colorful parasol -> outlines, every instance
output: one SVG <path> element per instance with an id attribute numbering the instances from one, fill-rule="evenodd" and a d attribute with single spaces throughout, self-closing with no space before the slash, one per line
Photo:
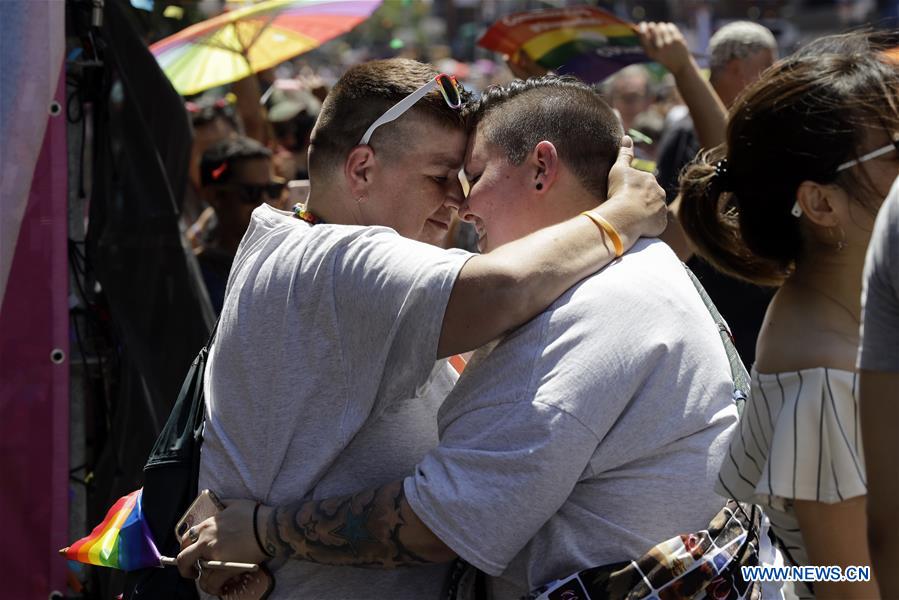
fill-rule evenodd
<path id="1" fill-rule="evenodd" d="M 650 61 L 643 51 L 634 25 L 598 8 L 584 6 L 555 9 L 544 9 L 507 15 L 492 25 L 477 43 L 484 48 L 506 55 L 512 62 L 535 63 L 544 69 L 576 76 L 589 83 L 599 82 L 627 65 Z"/>
<path id="2" fill-rule="evenodd" d="M 177 91 L 183 95 L 193 95 L 213 87 L 239 80 L 251 74 L 271 67 L 310 50 L 348 31 L 369 17 L 383 0 L 268 0 L 258 4 L 227 12 L 214 18 L 198 23 L 152 45 L 150 49 Z"/>

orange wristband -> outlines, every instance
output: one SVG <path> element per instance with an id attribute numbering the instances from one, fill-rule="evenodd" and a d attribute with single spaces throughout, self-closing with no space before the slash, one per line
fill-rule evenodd
<path id="1" fill-rule="evenodd" d="M 593 209 L 580 213 L 580 214 L 588 217 L 609 237 L 615 249 L 616 257 L 620 257 L 623 253 L 623 244 L 620 235 L 611 223 L 610 223 L 596 211 Z"/>

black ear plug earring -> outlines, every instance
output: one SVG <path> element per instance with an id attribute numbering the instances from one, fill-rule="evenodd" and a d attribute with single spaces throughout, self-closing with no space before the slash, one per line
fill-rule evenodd
<path id="1" fill-rule="evenodd" d="M 536 189 L 538 190 L 542 190 L 543 188 L 543 184 L 539 182 L 536 185 Z"/>

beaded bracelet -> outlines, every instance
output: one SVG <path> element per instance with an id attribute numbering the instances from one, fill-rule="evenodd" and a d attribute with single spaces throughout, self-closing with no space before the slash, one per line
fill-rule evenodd
<path id="1" fill-rule="evenodd" d="M 615 249 L 616 257 L 620 257 L 623 253 L 623 244 L 619 234 L 612 224 L 593 209 L 580 213 L 580 214 L 588 217 L 601 229 L 608 235 Z"/>

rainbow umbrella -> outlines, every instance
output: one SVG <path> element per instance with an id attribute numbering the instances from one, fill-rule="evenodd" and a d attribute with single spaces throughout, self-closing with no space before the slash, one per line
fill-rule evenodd
<path id="1" fill-rule="evenodd" d="M 160 566 L 161 559 L 142 511 L 142 488 L 121 498 L 110 508 L 102 522 L 87 536 L 59 552 L 68 559 L 84 563 L 119 569 L 127 571 L 137 569 Z"/>
<path id="2" fill-rule="evenodd" d="M 478 42 L 479 46 L 504 54 L 513 61 L 520 61 L 523 57 L 547 70 L 574 75 L 589 83 L 599 82 L 627 65 L 651 61 L 643 52 L 634 24 L 624 21 L 601 9 L 584 6 L 555 9 L 543 9 L 512 14 L 502 18 L 489 28 Z"/>
<path id="3" fill-rule="evenodd" d="M 314 48 L 348 31 L 366 19 L 381 4 L 382 0 L 268 0 L 258 4 L 231 11 L 187 28 L 152 45 L 150 49 L 177 91 L 183 95 L 192 95 L 213 87 L 236 81 L 259 71 L 269 68 Z"/>

